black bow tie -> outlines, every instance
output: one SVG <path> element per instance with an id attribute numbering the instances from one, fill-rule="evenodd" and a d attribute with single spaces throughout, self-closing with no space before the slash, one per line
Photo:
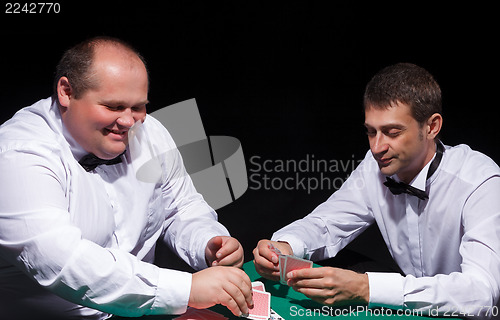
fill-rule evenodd
<path id="1" fill-rule="evenodd" d="M 99 158 L 93 154 L 89 153 L 89 154 L 85 155 L 79 162 L 80 165 L 88 172 L 95 169 L 98 166 L 103 164 L 108 165 L 112 165 L 117 164 L 122 162 L 121 156 L 125 153 L 121 154 L 115 158 L 108 160 L 106 160 Z"/>
<path id="2" fill-rule="evenodd" d="M 387 178 L 386 182 L 384 182 L 384 185 L 388 187 L 391 192 L 396 195 L 403 193 L 405 193 L 416 196 L 417 197 L 422 200 L 428 199 L 428 195 L 423 191 L 402 182 L 397 182 L 393 179 L 388 177 Z"/>
<path id="3" fill-rule="evenodd" d="M 422 200 L 429 199 L 428 195 L 423 191 L 407 184 L 403 182 L 396 182 L 394 179 L 387 177 L 384 185 L 388 187 L 391 192 L 396 195 L 403 193 L 406 193 L 417 197 Z M 436 155 L 434 159 L 430 165 L 429 168 L 426 179 L 428 179 L 435 172 L 441 161 L 444 150 L 444 147 L 439 140 L 437 141 Z"/>

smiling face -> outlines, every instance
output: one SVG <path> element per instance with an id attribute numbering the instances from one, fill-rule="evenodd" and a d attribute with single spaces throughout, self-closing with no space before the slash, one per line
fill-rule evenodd
<path id="1" fill-rule="evenodd" d="M 93 76 L 97 82 L 97 87 L 86 91 L 77 100 L 72 92 L 71 85 L 66 77 L 61 77 L 58 83 L 57 90 L 63 122 L 74 139 L 88 152 L 93 154 L 102 159 L 111 159 L 121 154 L 128 144 L 128 131 L 135 122 L 145 120 L 148 91 L 148 81 L 147 72 L 143 63 L 136 55 L 118 46 L 104 45 L 96 48 L 92 68 Z"/>
<path id="2" fill-rule="evenodd" d="M 397 174 L 400 180 L 404 182 L 409 183 L 423 168 L 433 157 L 435 150 L 435 144 L 434 139 L 440 127 L 436 129 L 434 116 L 430 118 L 427 123 L 420 125 L 413 117 L 409 106 L 401 103 L 396 103 L 386 108 L 376 108 L 368 106 L 365 110 L 365 123 L 371 151 L 382 173 L 389 176 Z"/>

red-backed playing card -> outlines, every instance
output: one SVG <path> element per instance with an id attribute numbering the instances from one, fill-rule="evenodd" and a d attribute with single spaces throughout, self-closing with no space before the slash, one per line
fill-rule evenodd
<path id="1" fill-rule="evenodd" d="M 262 291 L 257 290 L 253 290 L 253 298 L 254 306 L 249 312 L 249 316 L 246 318 L 260 320 L 264 319 L 268 319 L 270 316 L 270 293 Z"/>
<path id="2" fill-rule="evenodd" d="M 228 318 L 216 312 L 206 309 L 205 309 L 188 308 L 186 312 L 178 317 L 177 317 L 172 320 L 227 320 Z"/>
<path id="3" fill-rule="evenodd" d="M 285 273 L 286 257 L 288 256 L 284 255 L 280 255 L 279 258 L 279 263 L 280 277 L 280 281 L 282 284 L 286 284 L 285 277 Z"/>
<path id="4" fill-rule="evenodd" d="M 312 261 L 303 259 L 297 257 L 291 256 L 286 256 L 286 260 L 284 270 L 283 278 L 285 282 L 286 283 L 288 279 L 286 275 L 290 272 L 294 270 L 304 269 L 307 268 L 311 268 L 313 264 Z"/>
<path id="5" fill-rule="evenodd" d="M 251 283 L 252 285 L 252 290 L 254 290 L 266 292 L 265 287 L 263 283 L 259 281 L 255 281 Z"/>

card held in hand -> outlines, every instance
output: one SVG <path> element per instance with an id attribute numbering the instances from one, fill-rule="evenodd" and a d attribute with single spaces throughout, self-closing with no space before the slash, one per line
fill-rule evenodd
<path id="1" fill-rule="evenodd" d="M 309 268 L 312 268 L 313 264 L 312 261 L 300 258 L 290 255 L 286 255 L 282 254 L 280 250 L 271 243 L 270 242 L 269 247 L 271 251 L 278 255 L 279 268 L 280 274 L 280 284 L 287 284 L 287 279 L 286 275 L 290 272 L 294 270 Z"/>
<path id="2" fill-rule="evenodd" d="M 270 293 L 266 292 L 264 284 L 261 282 L 257 281 L 252 283 L 252 296 L 254 304 L 253 308 L 249 310 L 249 314 L 247 318 L 257 320 L 266 320 L 270 318 L 270 309 L 271 297 Z"/>
<path id="3" fill-rule="evenodd" d="M 309 260 L 303 259 L 293 256 L 287 255 L 286 258 L 283 277 L 284 282 L 287 283 L 288 279 L 287 274 L 292 271 L 301 269 L 312 268 L 313 264 L 313 262 Z"/>

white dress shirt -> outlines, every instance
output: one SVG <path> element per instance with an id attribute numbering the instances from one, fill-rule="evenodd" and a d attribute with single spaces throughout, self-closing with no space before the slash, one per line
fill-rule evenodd
<path id="1" fill-rule="evenodd" d="M 491 314 L 491 308 L 498 302 L 500 287 L 500 169 L 490 158 L 463 145 L 453 147 L 447 146 L 440 165 L 431 177 L 426 180 L 430 162 L 409 184 L 424 191 L 429 195 L 428 201 L 406 194 L 394 195 L 383 184 L 386 178 L 380 171 L 370 151 L 366 154 L 365 158 L 338 191 L 304 218 L 294 222 L 273 234 L 272 240 L 288 241 L 296 255 L 318 260 L 332 257 L 371 224 L 376 222 L 392 256 L 406 276 L 390 273 L 369 273 L 370 307 L 387 307 L 395 309 L 410 309 L 433 315 L 451 314 L 458 311 L 466 312 L 470 316 L 488 318 Z"/>
<path id="2" fill-rule="evenodd" d="M 216 214 L 196 191 L 184 168 L 179 152 L 167 152 L 161 164 L 164 174 L 159 183 L 142 182 L 136 179 L 134 163 L 128 150 L 122 157 L 123 162 L 115 165 L 102 165 L 87 173 L 77 161 L 87 153 L 75 141 L 64 127 L 56 104 L 49 98 L 21 110 L 0 128 L 0 309 L 3 315 L 11 303 L 18 308 L 32 308 L 64 315 L 88 316 L 97 319 L 107 317 L 106 313 L 128 316 L 181 313 L 186 310 L 191 286 L 191 274 L 174 270 L 162 269 L 152 264 L 156 241 L 161 238 L 181 257 L 195 269 L 207 268 L 204 251 L 208 240 L 216 235 L 230 235 L 218 221 Z M 147 116 L 143 126 L 151 140 L 151 145 L 157 150 L 175 150 L 175 144 L 166 129 L 154 118 Z"/>

